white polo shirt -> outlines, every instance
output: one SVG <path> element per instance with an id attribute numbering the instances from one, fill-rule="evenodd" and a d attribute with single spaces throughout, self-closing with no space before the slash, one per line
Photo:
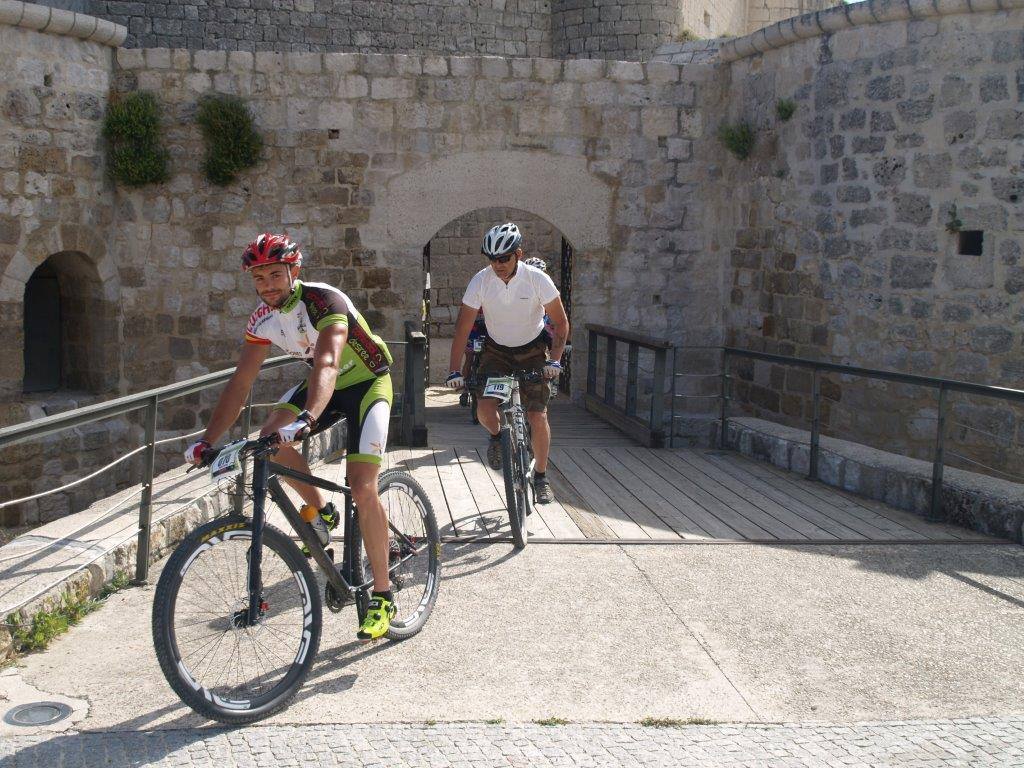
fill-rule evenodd
<path id="1" fill-rule="evenodd" d="M 489 265 L 472 277 L 461 302 L 472 308 L 483 309 L 488 336 L 499 345 L 510 347 L 522 346 L 536 339 L 544 327 L 544 306 L 559 296 L 559 292 L 551 279 L 544 271 L 520 262 L 514 275 L 507 284 L 498 277 Z"/>

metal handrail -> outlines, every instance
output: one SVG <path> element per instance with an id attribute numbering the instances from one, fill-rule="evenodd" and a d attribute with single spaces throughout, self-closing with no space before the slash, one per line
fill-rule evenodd
<path id="1" fill-rule="evenodd" d="M 948 392 L 960 392 L 1014 402 L 1024 403 L 1024 390 L 911 374 L 799 358 L 726 346 L 722 348 L 721 414 L 719 447 L 725 448 L 727 435 L 728 406 L 730 389 L 729 360 L 732 356 L 812 369 L 812 410 L 808 478 L 818 480 L 818 463 L 820 451 L 820 376 L 822 371 L 883 380 L 925 387 L 938 390 L 938 401 L 930 503 L 930 520 L 941 520 L 941 493 L 943 481 L 946 427 L 948 418 Z"/>
<path id="2" fill-rule="evenodd" d="M 733 355 L 819 370 L 886 380 L 903 383 L 993 397 L 1024 403 L 1024 390 L 990 385 L 985 385 L 937 377 L 932 377 L 826 362 L 743 349 L 727 346 L 722 348 L 726 355 Z"/>
<path id="3" fill-rule="evenodd" d="M 156 446 L 193 437 L 201 431 L 155 440 L 157 412 L 161 403 L 216 386 L 230 379 L 237 369 L 231 368 L 135 394 L 122 397 L 16 425 L 0 428 L 0 448 L 20 442 L 144 409 L 145 438 L 142 444 L 88 475 L 61 486 L 0 503 L 0 509 L 64 491 L 94 478 L 141 452 L 145 452 L 142 487 L 124 498 L 123 502 L 141 493 L 136 570 L 136 581 L 143 582 L 147 579 L 152 519 L 152 495 L 154 484 Z M 283 355 L 265 361 L 261 366 L 262 371 L 302 362 L 299 358 Z M 243 429 L 247 435 L 251 428 L 252 408 L 271 406 L 275 403 L 252 404 L 251 393 L 242 413 Z M 387 345 L 416 347 L 422 341 L 413 335 L 408 341 L 386 341 Z M 242 493 L 236 495 L 236 511 L 241 512 Z M 416 413 L 416 422 L 422 421 L 423 413 Z M 244 473 L 238 484 L 244 483 Z M 415 367 L 422 373 L 421 364 Z M 422 437 L 425 443 L 425 426 Z"/>

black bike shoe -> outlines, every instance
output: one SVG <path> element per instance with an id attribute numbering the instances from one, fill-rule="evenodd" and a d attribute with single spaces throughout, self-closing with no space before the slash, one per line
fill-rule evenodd
<path id="1" fill-rule="evenodd" d="M 536 504 L 548 504 L 554 501 L 553 493 L 550 482 L 547 478 L 537 478 L 534 482 L 534 493 Z"/>
<path id="2" fill-rule="evenodd" d="M 493 469 L 498 470 L 502 470 L 502 453 L 500 440 L 492 439 L 488 442 L 487 453 L 487 458 L 489 466 Z"/>
<path id="3" fill-rule="evenodd" d="M 469 403 L 469 394 L 465 389 L 460 393 L 459 400 L 459 407 L 468 407 Z"/>

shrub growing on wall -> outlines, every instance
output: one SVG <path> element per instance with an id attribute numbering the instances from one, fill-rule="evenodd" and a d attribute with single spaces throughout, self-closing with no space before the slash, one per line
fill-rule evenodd
<path id="1" fill-rule="evenodd" d="M 197 119 L 206 142 L 206 156 L 203 169 L 208 179 L 216 185 L 224 186 L 233 182 L 241 170 L 255 165 L 259 160 L 263 143 L 253 124 L 253 118 L 246 103 L 239 97 L 219 94 L 202 97 L 199 103 Z"/>
<path id="2" fill-rule="evenodd" d="M 718 138 L 721 143 L 740 160 L 744 160 L 749 157 L 754 148 L 755 138 L 753 127 L 748 122 L 741 122 L 734 125 L 725 124 L 720 127 L 718 133 Z"/>
<path id="3" fill-rule="evenodd" d="M 129 186 L 136 186 L 166 181 L 169 176 L 167 164 L 169 152 L 163 146 L 160 139 L 159 106 L 154 95 L 148 92 L 135 92 L 111 103 L 104 120 L 103 133 L 109 145 L 109 171 L 116 181 Z"/>

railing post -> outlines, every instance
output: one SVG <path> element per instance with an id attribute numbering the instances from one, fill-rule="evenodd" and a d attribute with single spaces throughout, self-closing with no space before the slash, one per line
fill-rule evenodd
<path id="1" fill-rule="evenodd" d="M 427 447 L 428 435 L 425 419 L 426 357 L 426 346 L 427 338 L 421 331 L 411 333 L 407 347 L 407 359 L 406 364 L 411 376 L 411 390 L 407 388 L 404 399 L 414 404 L 410 446 L 415 447 Z"/>
<path id="2" fill-rule="evenodd" d="M 664 448 L 664 403 L 667 350 L 662 347 L 654 350 L 654 364 L 653 387 L 650 415 L 651 429 L 651 448 Z"/>
<path id="3" fill-rule="evenodd" d="M 947 403 L 947 391 L 944 385 L 939 386 L 939 396 L 936 440 L 933 467 L 930 510 L 928 520 L 933 521 L 938 521 L 942 519 L 942 490 L 944 466 L 944 444 Z"/>
<path id="4" fill-rule="evenodd" d="M 672 351 L 671 385 L 670 400 L 669 440 L 669 447 L 674 449 L 674 443 L 675 421 L 676 420 L 675 409 L 677 390 L 677 380 L 678 376 L 677 369 L 677 347 L 673 346 Z"/>
<path id="5" fill-rule="evenodd" d="M 722 353 L 721 407 L 719 450 L 725 450 L 727 446 L 727 419 L 729 396 L 729 375 L 728 370 L 729 358 L 728 351 L 723 348 Z"/>
<path id="6" fill-rule="evenodd" d="M 616 339 L 610 336 L 606 336 L 605 373 L 605 381 L 604 402 L 609 405 L 614 405 L 615 399 L 615 382 L 616 360 Z"/>
<path id="7" fill-rule="evenodd" d="M 248 464 L 247 460 L 243 459 L 240 473 L 236 482 L 236 491 L 233 503 L 233 510 L 234 514 L 241 516 L 244 510 L 244 489 L 247 481 L 248 469 Z M 251 429 L 252 405 L 252 392 L 250 388 L 248 399 L 242 415 L 242 430 L 243 438 L 247 439 Z"/>
<path id="8" fill-rule="evenodd" d="M 812 372 L 812 412 L 810 442 L 808 479 L 818 480 L 819 476 L 820 411 L 820 369 L 814 368 Z"/>
<path id="9" fill-rule="evenodd" d="M 588 330 L 588 351 L 587 374 L 587 394 L 596 396 L 597 366 L 597 333 L 593 330 Z"/>
<path id="10" fill-rule="evenodd" d="M 157 396 L 151 396 L 145 412 L 145 442 L 147 449 L 143 455 L 143 488 L 140 503 L 139 531 L 137 549 L 136 572 L 136 583 L 143 584 L 147 581 L 149 564 L 152 508 L 152 497 L 156 449 L 155 440 L 158 405 L 159 401 Z"/>
<path id="11" fill-rule="evenodd" d="M 637 344 L 633 342 L 629 342 L 628 347 L 628 360 L 626 390 L 626 402 L 625 411 L 628 416 L 636 416 L 638 392 L 638 356 L 639 348 Z"/>

